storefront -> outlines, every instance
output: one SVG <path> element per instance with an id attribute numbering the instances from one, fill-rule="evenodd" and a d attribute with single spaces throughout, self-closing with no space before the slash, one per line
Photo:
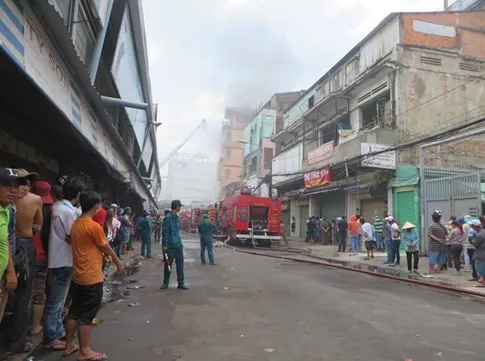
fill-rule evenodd
<path id="1" fill-rule="evenodd" d="M 285 226 L 286 231 L 289 235 L 291 223 L 291 200 L 288 198 L 284 198 L 282 201 L 281 215 L 280 218 L 283 223 Z"/>
<path id="2" fill-rule="evenodd" d="M 346 207 L 345 193 L 340 190 L 337 190 L 328 192 L 316 194 L 312 196 L 315 200 L 316 216 L 327 217 L 325 218 L 330 220 L 338 218 L 345 215 Z"/>
<path id="3" fill-rule="evenodd" d="M 419 171 L 417 167 L 409 165 L 405 165 L 396 167 L 396 178 L 392 184 L 393 190 L 395 218 L 401 226 L 407 221 L 413 223 L 418 231 L 419 232 L 421 228 L 421 223 L 420 216 L 421 214 L 419 192 Z M 427 250 L 422 250 L 424 254 Z"/>
<path id="4" fill-rule="evenodd" d="M 296 203 L 299 208 L 299 222 L 300 228 L 299 236 L 300 238 L 304 238 L 306 237 L 306 233 L 307 227 L 306 229 L 307 220 L 308 220 L 310 216 L 309 201 L 309 197 L 307 196 L 301 196 L 296 199 Z"/>

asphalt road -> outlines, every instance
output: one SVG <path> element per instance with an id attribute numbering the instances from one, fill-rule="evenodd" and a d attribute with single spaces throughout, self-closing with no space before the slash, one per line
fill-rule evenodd
<path id="1" fill-rule="evenodd" d="M 227 249 L 216 249 L 217 266 L 201 266 L 198 260 L 198 241 L 185 240 L 186 278 L 192 289 L 188 291 L 177 290 L 173 274 L 171 288 L 164 291 L 159 290 L 162 268 L 161 259 L 154 259 L 143 263 L 140 272 L 129 278 L 144 288 L 130 290 L 131 294 L 124 299 L 107 304 L 99 314 L 105 322 L 94 329 L 92 341 L 95 350 L 108 353 L 111 360 L 124 361 L 153 360 L 170 361 L 174 360 L 187 361 L 247 361 L 276 360 L 280 361 L 313 360 L 385 361 L 402 360 L 483 361 L 485 353 L 483 335 L 485 328 L 485 304 L 422 288 L 352 272 L 243 254 Z M 60 360 L 61 354 L 39 352 L 33 356 L 36 361 Z M 139 306 L 129 307 L 132 302 L 139 302 Z M 154 253 L 159 252 L 159 246 L 154 246 Z M 75 360 L 76 355 L 63 360 Z"/>

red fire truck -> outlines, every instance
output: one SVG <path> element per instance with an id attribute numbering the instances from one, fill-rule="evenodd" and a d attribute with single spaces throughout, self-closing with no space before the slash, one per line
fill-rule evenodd
<path id="1" fill-rule="evenodd" d="M 199 207 L 201 208 L 192 208 L 191 212 L 190 227 L 190 232 L 193 233 L 197 233 L 198 226 L 199 226 L 203 219 L 203 215 L 207 213 L 207 209 L 203 207 Z"/>
<path id="2" fill-rule="evenodd" d="M 280 230 L 281 201 L 268 198 L 253 196 L 246 194 L 231 196 L 224 199 L 219 206 L 218 219 L 220 223 L 221 232 L 224 239 L 230 238 L 231 242 L 238 243 L 244 242 L 249 244 L 267 247 L 271 246 L 271 241 L 277 241 L 281 239 Z"/>

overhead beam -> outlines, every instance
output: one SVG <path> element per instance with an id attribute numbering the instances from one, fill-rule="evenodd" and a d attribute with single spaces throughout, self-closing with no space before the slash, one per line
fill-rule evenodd
<path id="1" fill-rule="evenodd" d="M 149 104 L 147 103 L 129 101 L 117 98 L 109 97 L 105 96 L 101 96 L 102 101 L 107 104 L 111 105 L 120 106 L 131 108 L 147 110 L 149 109 Z"/>

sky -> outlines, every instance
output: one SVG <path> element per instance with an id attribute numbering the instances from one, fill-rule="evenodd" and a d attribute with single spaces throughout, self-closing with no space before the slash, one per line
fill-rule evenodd
<path id="1" fill-rule="evenodd" d="M 219 148 L 219 132 L 226 105 L 255 105 L 266 102 L 274 93 L 308 88 L 364 37 L 384 18 L 391 12 L 406 11 L 434 11 L 443 9 L 443 0 L 197 0 L 143 0 L 153 101 L 159 104 L 158 119 L 162 124 L 157 130 L 158 150 L 160 162 L 205 118 L 209 126 L 192 138 L 180 151 L 206 154 L 216 159 Z"/>

